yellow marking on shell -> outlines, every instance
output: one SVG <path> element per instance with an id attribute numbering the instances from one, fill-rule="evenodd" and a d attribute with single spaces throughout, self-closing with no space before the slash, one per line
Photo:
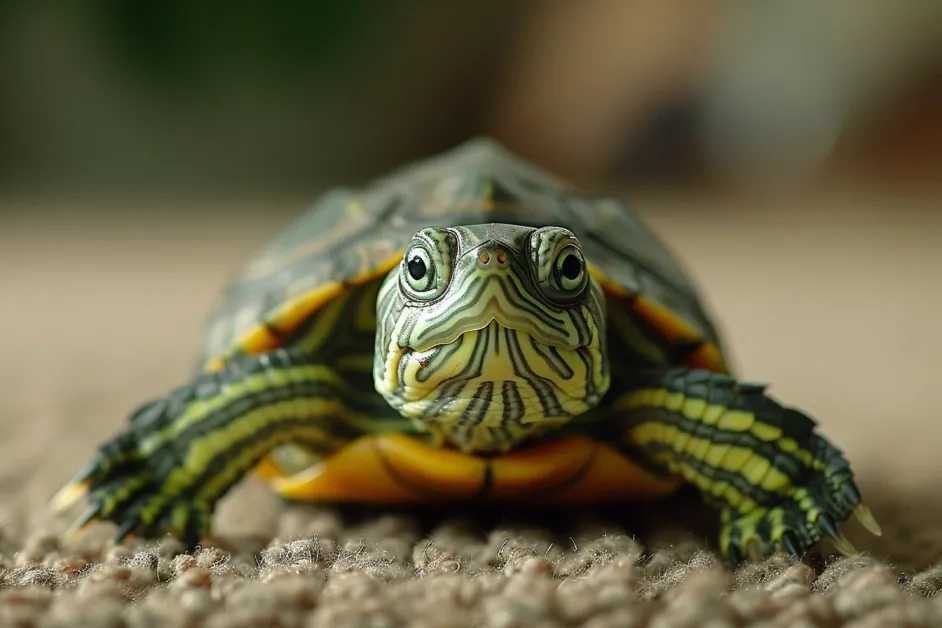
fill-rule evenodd
<path id="1" fill-rule="evenodd" d="M 290 333 L 328 302 L 353 289 L 386 274 L 399 263 L 403 252 L 399 252 L 374 268 L 355 277 L 339 282 L 328 282 L 284 303 L 278 311 L 271 316 L 268 324 L 284 333 Z M 266 325 L 257 325 L 239 338 L 235 343 L 233 350 L 224 355 L 216 357 L 208 361 L 203 370 L 210 372 L 217 372 L 223 368 L 228 358 L 236 351 L 249 355 L 261 353 L 275 349 L 281 344 L 279 339 Z"/>
<path id="2" fill-rule="evenodd" d="M 696 340 L 701 337 L 690 325 L 665 308 L 643 297 L 638 297 L 630 301 L 630 306 L 633 310 L 655 326 L 668 342 L 675 344 Z"/>
<path id="3" fill-rule="evenodd" d="M 265 457 L 253 468 L 252 473 L 261 479 L 266 481 L 270 481 L 282 478 L 287 477 L 278 464 L 274 460 L 271 455 Z"/>
<path id="4" fill-rule="evenodd" d="M 272 322 L 279 330 L 291 330 L 296 328 L 300 325 L 316 311 L 320 310 L 326 303 L 349 291 L 352 286 L 358 285 L 368 279 L 362 276 L 346 282 L 331 282 L 309 291 L 295 299 L 285 303 L 272 318 Z M 245 352 L 251 352 L 247 347 Z"/>
<path id="5" fill-rule="evenodd" d="M 684 362 L 689 365 L 696 368 L 701 368 L 715 372 L 729 373 L 729 368 L 718 346 L 710 342 L 704 342 L 696 352 L 684 358 Z"/>
<path id="6" fill-rule="evenodd" d="M 417 440 L 401 434 L 364 435 L 343 447 L 323 461 L 297 474 L 272 480 L 273 489 L 286 498 L 298 500 L 373 503 L 424 503 L 446 498 L 459 500 L 472 498 L 478 491 L 485 478 L 486 464 L 484 459 L 465 455 L 450 449 L 429 447 Z"/>
<path id="7" fill-rule="evenodd" d="M 318 310 L 318 322 L 305 336 L 298 344 L 299 348 L 310 354 L 315 354 L 318 348 L 322 346 L 327 339 L 336 333 L 337 322 L 344 311 L 345 299 L 335 298 L 324 303 Z"/>
<path id="8" fill-rule="evenodd" d="M 208 361 L 204 367 L 204 370 L 208 372 L 216 372 L 220 371 L 224 367 L 226 363 L 226 359 L 221 357 L 217 357 Z"/>
<path id="9" fill-rule="evenodd" d="M 516 501 L 523 499 L 538 504 L 564 506 L 626 501 L 661 497 L 674 493 L 682 484 L 680 478 L 673 477 L 663 478 L 655 476 L 607 444 L 591 441 L 588 437 L 574 435 L 545 445 L 512 452 L 498 459 L 494 466 L 494 490 L 504 491 L 509 499 Z M 566 488 L 548 491 L 542 496 L 534 495 L 537 489 L 529 486 L 536 480 L 550 476 L 550 470 L 559 460 L 568 459 L 571 465 L 591 455 L 589 463 L 579 469 L 580 475 L 576 481 L 570 480 Z M 522 480 L 511 492 L 504 489 L 506 476 L 499 465 L 509 462 L 519 467 L 519 476 Z"/>
<path id="10" fill-rule="evenodd" d="M 690 324 L 667 309 L 625 288 L 609 278 L 596 266 L 590 263 L 588 265 L 589 272 L 599 283 L 607 294 L 618 299 L 640 316 L 652 324 L 668 343 L 675 344 L 684 344 L 696 341 L 702 341 L 702 345 L 693 354 L 686 356 L 683 361 L 686 365 L 715 372 L 728 373 L 729 369 L 719 347 L 702 337 Z"/>
<path id="11" fill-rule="evenodd" d="M 279 494 L 295 500 L 382 503 L 436 503 L 477 497 L 489 501 L 509 501 L 550 506 L 566 506 L 662 496 L 675 492 L 680 485 L 678 478 L 660 479 L 652 475 L 610 447 L 576 435 L 524 448 L 494 458 L 486 458 L 432 446 L 402 434 L 366 435 L 350 443 L 322 462 L 298 474 L 273 478 L 270 483 Z M 490 469 L 490 488 L 485 487 L 488 465 Z"/>

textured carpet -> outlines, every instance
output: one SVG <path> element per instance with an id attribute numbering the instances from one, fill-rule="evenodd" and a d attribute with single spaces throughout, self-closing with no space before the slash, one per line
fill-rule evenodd
<path id="1" fill-rule="evenodd" d="M 238 626 L 242 625 L 417 626 L 916 626 L 942 624 L 942 500 L 937 489 L 942 416 L 931 395 L 942 376 L 938 312 L 942 311 L 942 221 L 928 199 L 825 199 L 790 215 L 764 207 L 747 216 L 726 206 L 686 207 L 658 198 L 645 203 L 646 215 L 695 271 L 722 321 L 738 370 L 757 380 L 774 382 L 773 393 L 813 414 L 854 463 L 862 490 L 886 533 L 872 538 L 854 522 L 845 529 L 864 554 L 837 560 L 826 543 L 802 565 L 778 556 L 732 573 L 715 557 L 710 517 L 680 497 L 662 504 L 632 505 L 619 512 L 497 513 L 378 511 L 283 504 L 254 482 L 245 482 L 220 505 L 212 547 L 184 556 L 173 539 L 133 540 L 120 547 L 106 546 L 110 526 L 95 525 L 80 539 L 66 543 L 57 537 L 77 511 L 56 519 L 45 503 L 140 400 L 166 391 L 189 372 L 205 315 L 230 268 L 258 241 L 281 226 L 296 202 L 248 217 L 238 207 L 216 208 L 216 215 L 179 206 L 172 217 L 86 212 L 64 205 L 39 214 L 22 205 L 8 207 L 0 231 L 0 347 L 0 382 L 0 626 Z"/>

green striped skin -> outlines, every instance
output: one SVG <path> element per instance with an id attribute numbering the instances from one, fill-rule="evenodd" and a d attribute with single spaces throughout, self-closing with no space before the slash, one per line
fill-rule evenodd
<path id="1" fill-rule="evenodd" d="M 439 435 L 441 441 L 468 453 L 503 453 L 523 442 L 546 434 L 598 405 L 610 385 L 605 339 L 605 298 L 597 281 L 590 280 L 576 235 L 564 229 L 550 227 L 538 229 L 499 224 L 447 228 L 432 228 L 421 231 L 407 248 L 400 266 L 389 274 L 379 293 L 378 319 L 383 321 L 376 333 L 374 378 L 376 387 L 393 409 L 415 421 L 420 428 Z M 409 261 L 419 260 L 426 271 L 421 284 L 410 276 Z M 573 276 L 567 278 L 560 268 L 569 262 Z"/>
<path id="2" fill-rule="evenodd" d="M 286 473 L 298 471 L 367 433 L 408 433 L 436 445 L 488 456 L 570 432 L 586 433 L 615 447 L 656 473 L 683 477 L 720 511 L 724 524 L 720 545 L 731 561 L 781 548 L 800 556 L 826 534 L 848 548 L 837 527 L 854 511 L 867 522 L 849 466 L 839 450 L 814 431 L 814 421 L 798 411 L 781 406 L 758 386 L 738 382 L 726 372 L 718 337 L 697 292 L 672 255 L 619 199 L 581 195 L 489 142 L 478 141 L 393 174 L 362 190 L 333 190 L 266 247 L 260 249 L 234 277 L 209 325 L 198 371 L 189 384 L 137 410 L 124 430 L 104 444 L 75 482 L 87 488 L 90 507 L 80 524 L 99 518 L 119 524 L 119 535 L 171 532 L 194 544 L 207 532 L 217 500 L 269 453 Z M 565 256 L 576 254 L 592 273 L 560 273 Z M 427 273 L 416 279 L 408 268 L 419 257 Z"/>
<path id="3" fill-rule="evenodd" d="M 612 388 L 626 391 L 601 408 L 601 414 L 579 427 L 599 439 L 620 444 L 620 449 L 628 456 L 643 463 L 654 472 L 680 476 L 699 490 L 707 503 L 720 510 L 724 525 L 720 537 L 720 548 L 737 564 L 745 551 L 761 556 L 770 546 L 800 556 L 826 533 L 842 545 L 847 541 L 837 529 L 862 502 L 849 465 L 840 450 L 815 431 L 815 422 L 796 409 L 785 407 L 765 393 L 764 386 L 737 381 L 729 375 L 684 367 L 660 367 L 651 365 L 614 373 Z"/>

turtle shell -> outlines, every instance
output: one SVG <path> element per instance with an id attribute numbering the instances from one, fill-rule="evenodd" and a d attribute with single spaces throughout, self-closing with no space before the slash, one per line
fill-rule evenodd
<path id="1" fill-rule="evenodd" d="M 400 261 L 403 251 L 415 232 L 423 228 L 500 222 L 529 226 L 558 225 L 572 230 L 580 240 L 590 269 L 609 295 L 610 307 L 625 308 L 655 331 L 676 351 L 676 361 L 719 371 L 726 371 L 717 332 L 705 310 L 699 294 L 678 261 L 623 200 L 615 197 L 587 195 L 523 160 L 490 139 L 475 139 L 433 158 L 410 164 L 361 189 L 337 188 L 328 191 L 282 233 L 254 253 L 232 279 L 207 327 L 200 367 L 215 371 L 232 355 L 272 350 L 308 317 L 331 298 L 384 275 Z"/>

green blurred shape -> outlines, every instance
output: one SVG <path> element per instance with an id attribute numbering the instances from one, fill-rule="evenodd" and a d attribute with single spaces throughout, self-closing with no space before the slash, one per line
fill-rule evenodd
<path id="1" fill-rule="evenodd" d="M 202 2 L 191 0 L 97 0 L 94 19 L 119 62 L 154 79 L 189 82 L 223 63 L 235 63 L 279 77 L 302 74 L 319 81 L 343 79 L 355 73 L 382 54 L 394 38 L 390 26 L 399 10 L 410 3 L 390 0 L 284 0 L 266 3 L 237 0 L 226 2 Z"/>

